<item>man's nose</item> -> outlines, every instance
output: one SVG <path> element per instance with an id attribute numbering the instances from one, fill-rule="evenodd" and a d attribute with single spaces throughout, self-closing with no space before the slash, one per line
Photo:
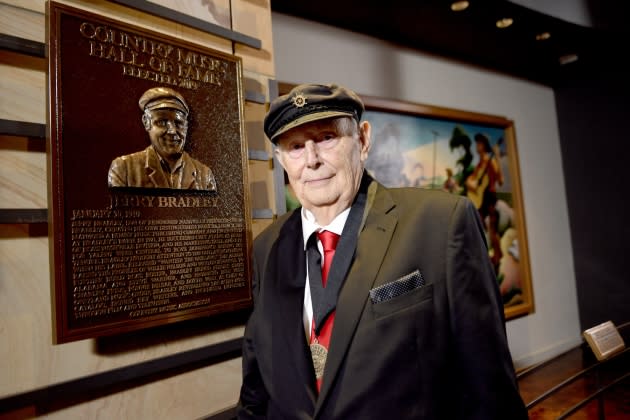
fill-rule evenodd
<path id="1" fill-rule="evenodd" d="M 317 166 L 320 162 L 319 157 L 319 151 L 317 146 L 315 142 L 310 140 L 305 143 L 304 147 L 305 149 L 305 153 L 306 165 L 309 167 Z"/>
<path id="2" fill-rule="evenodd" d="M 175 134 L 176 132 L 176 128 L 174 123 L 170 121 L 167 121 L 166 124 L 167 129 L 167 133 L 171 134 Z"/>

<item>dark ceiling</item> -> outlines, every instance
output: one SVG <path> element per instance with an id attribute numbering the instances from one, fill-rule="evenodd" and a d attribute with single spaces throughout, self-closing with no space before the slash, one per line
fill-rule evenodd
<path id="1" fill-rule="evenodd" d="M 548 85 L 552 85 L 567 74 L 583 74 L 591 70 L 604 61 L 622 44 L 623 34 L 627 30 L 616 27 L 595 28 L 574 24 L 507 1 L 500 0 L 470 1 L 470 6 L 465 11 L 453 12 L 450 8 L 451 0 L 400 0 L 378 1 L 336 0 L 300 1 L 292 0 L 271 0 L 272 11 L 302 18 L 365 34 L 403 46 L 513 75 Z M 495 21 L 508 17 L 512 18 L 514 22 L 509 28 L 497 29 Z M 597 9 L 600 21 L 605 21 L 605 13 L 612 13 L 601 6 Z M 552 36 L 542 41 L 536 41 L 536 35 L 546 31 Z M 575 54 L 579 59 L 564 64 L 560 62 Z"/>

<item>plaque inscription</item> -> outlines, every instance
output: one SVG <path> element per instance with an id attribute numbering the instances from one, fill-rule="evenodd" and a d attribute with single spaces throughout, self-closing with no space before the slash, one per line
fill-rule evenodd
<path id="1" fill-rule="evenodd" d="M 243 219 L 174 219 L 144 220 L 131 213 L 125 218 L 80 219 L 72 221 L 72 278 L 73 282 L 72 299 L 73 303 L 72 314 L 78 320 L 86 318 L 109 316 L 139 317 L 211 304 L 209 293 L 246 287 L 245 276 L 245 265 L 242 258 L 243 240 Z"/>
<path id="2" fill-rule="evenodd" d="M 49 2 L 49 98 L 50 118 L 49 187 L 53 309 L 56 343 L 112 334 L 244 308 L 251 305 L 249 250 L 251 246 L 251 210 L 248 203 L 247 154 L 244 132 L 240 58 L 172 38 L 54 2 Z"/>

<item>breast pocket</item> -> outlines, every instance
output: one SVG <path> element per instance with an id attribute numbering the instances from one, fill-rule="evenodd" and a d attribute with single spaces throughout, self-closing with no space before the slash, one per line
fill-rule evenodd
<path id="1" fill-rule="evenodd" d="M 433 299 L 433 284 L 426 284 L 407 291 L 406 291 L 388 299 L 375 302 L 371 301 L 371 306 L 374 317 L 376 319 L 392 315 L 408 310 L 420 309 L 424 306 L 430 306 Z"/>

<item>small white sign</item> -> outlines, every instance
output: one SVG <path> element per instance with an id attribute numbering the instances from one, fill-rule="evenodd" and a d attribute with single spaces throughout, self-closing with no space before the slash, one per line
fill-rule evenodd
<path id="1" fill-rule="evenodd" d="M 607 321 L 584 331 L 583 335 L 599 361 L 603 360 L 620 351 L 625 348 L 625 344 L 617 329 L 611 321 Z"/>

